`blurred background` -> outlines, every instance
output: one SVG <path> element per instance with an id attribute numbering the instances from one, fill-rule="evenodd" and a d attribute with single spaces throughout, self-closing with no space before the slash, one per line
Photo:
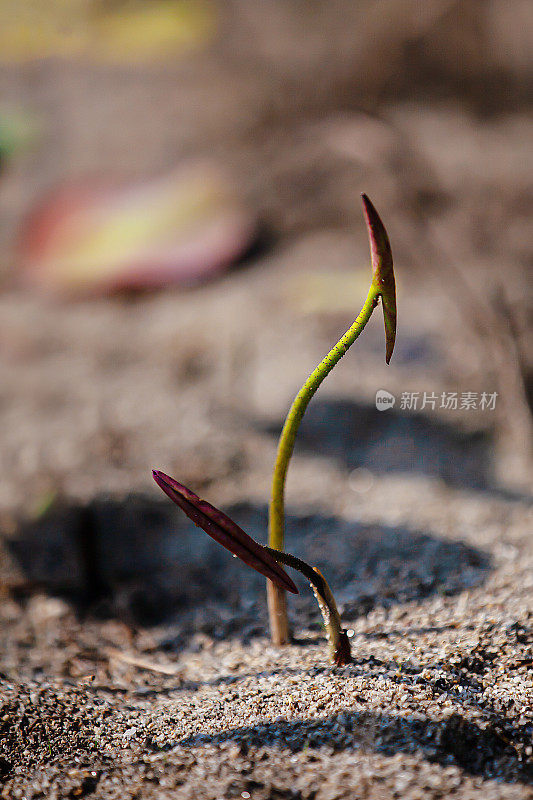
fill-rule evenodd
<path id="1" fill-rule="evenodd" d="M 162 553 L 182 560 L 175 535 L 153 517 L 157 494 L 149 470 L 159 467 L 221 505 L 249 503 L 264 510 L 246 518 L 261 541 L 277 434 L 294 395 L 312 368 L 352 322 L 366 296 L 371 268 L 359 193 L 369 194 L 387 226 L 395 259 L 399 308 L 397 345 L 390 367 L 385 366 L 383 322 L 378 308 L 367 329 L 312 402 L 291 469 L 287 494 L 290 506 L 339 514 L 386 508 L 387 524 L 395 525 L 393 509 L 407 503 L 415 517 L 417 499 L 427 488 L 513 497 L 531 492 L 533 375 L 532 208 L 533 8 L 529 0 L 333 0 L 327 3 L 310 0 L 49 0 L 0 0 L 0 516 L 4 581 L 19 586 L 32 582 L 102 591 L 112 582 L 161 564 Z M 380 412 L 374 400 L 381 389 L 395 396 L 394 408 Z M 453 494 L 441 494 L 438 503 L 453 502 Z M 147 543 L 149 526 L 160 532 Z"/>

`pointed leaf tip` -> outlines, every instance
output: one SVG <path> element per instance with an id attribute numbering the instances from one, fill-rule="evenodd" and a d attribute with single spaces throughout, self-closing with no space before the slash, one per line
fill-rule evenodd
<path id="1" fill-rule="evenodd" d="M 364 213 L 369 236 L 373 276 L 373 284 L 377 290 L 382 301 L 386 339 L 386 364 L 390 362 L 394 347 L 396 332 L 396 295 L 392 253 L 387 233 L 382 221 L 374 206 L 367 195 L 363 193 L 362 198 Z"/>
<path id="2" fill-rule="evenodd" d="M 298 590 L 292 580 L 266 549 L 246 533 L 224 513 L 199 497 L 189 489 L 174 479 L 159 470 L 152 470 L 153 478 L 158 485 L 173 502 L 177 504 L 194 523 L 227 549 L 247 564 L 268 578 L 280 588 L 297 594 Z"/>

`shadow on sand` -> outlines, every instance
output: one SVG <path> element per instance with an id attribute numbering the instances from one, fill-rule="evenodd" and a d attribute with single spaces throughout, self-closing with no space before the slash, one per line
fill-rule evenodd
<path id="1" fill-rule="evenodd" d="M 328 753 L 346 751 L 378 752 L 390 756 L 398 753 L 421 754 L 426 760 L 446 766 L 455 765 L 469 774 L 512 782 L 531 783 L 533 779 L 533 766 L 522 761 L 517 752 L 517 745 L 527 744 L 531 735 L 530 725 L 508 730 L 509 726 L 503 717 L 492 716 L 488 724 L 469 722 L 456 713 L 444 721 L 380 714 L 373 712 L 343 712 L 315 720 L 286 720 L 235 728 L 213 735 L 200 734 L 180 741 L 181 746 L 192 747 L 233 741 L 241 745 L 241 749 L 269 746 L 296 753 L 327 748 Z"/>
<path id="2" fill-rule="evenodd" d="M 433 412 L 400 410 L 396 407 L 380 412 L 375 407 L 347 400 L 334 399 L 316 399 L 312 401 L 299 429 L 295 452 L 308 454 L 319 453 L 334 460 L 348 470 L 363 467 L 376 474 L 412 473 L 439 479 L 452 488 L 480 490 L 507 499 L 533 502 L 533 496 L 496 486 L 493 473 L 494 440 L 489 430 L 468 431 L 438 419 Z M 282 421 L 273 425 L 262 425 L 260 429 L 278 438 L 282 426 Z"/>
<path id="3" fill-rule="evenodd" d="M 217 612 L 211 607 L 218 604 L 230 633 L 237 633 L 246 619 L 253 618 L 258 632 L 264 632 L 264 579 L 231 556 L 168 503 L 136 495 L 123 501 L 97 498 L 86 506 L 61 506 L 40 519 L 21 526 L 18 537 L 8 540 L 11 553 L 20 565 L 30 587 L 35 586 L 72 597 L 83 612 L 97 608 L 114 615 L 120 607 L 133 620 L 145 624 L 156 623 L 169 616 L 211 608 L 206 614 L 216 628 Z M 331 516 L 289 514 L 287 520 L 287 550 L 322 568 L 343 609 L 344 618 L 354 618 L 378 605 L 387 606 L 443 593 L 452 595 L 481 583 L 490 568 L 490 557 L 478 548 L 415 529 L 363 524 Z M 246 531 L 263 541 L 267 525 L 267 507 L 241 504 L 226 510 Z M 295 575 L 302 594 L 291 604 L 301 625 L 316 619 L 316 606 L 304 580 Z"/>

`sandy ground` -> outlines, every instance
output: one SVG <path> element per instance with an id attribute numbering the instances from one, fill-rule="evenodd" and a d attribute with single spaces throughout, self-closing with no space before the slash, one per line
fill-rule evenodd
<path id="1" fill-rule="evenodd" d="M 437 308 L 401 327 L 394 365 L 384 367 L 382 321 L 377 317 L 311 406 L 289 475 L 287 549 L 320 567 L 331 583 L 352 636 L 353 666 L 332 670 L 317 609 L 306 585 L 291 606 L 296 643 L 278 652 L 267 641 L 263 583 L 193 527 L 150 484 L 149 468 L 164 468 L 225 508 L 255 537 L 264 542 L 269 478 L 278 429 L 295 384 L 326 348 L 346 315 L 341 295 L 337 313 L 310 313 L 320 269 L 310 276 L 307 253 L 336 252 L 340 270 L 354 243 L 324 233 L 191 295 L 162 294 L 137 301 L 96 301 L 61 307 L 12 293 L 2 300 L 17 351 L 18 389 L 4 405 L 4 578 L 10 588 L 2 605 L 2 766 L 5 797 L 175 797 L 236 798 L 526 797 L 531 796 L 533 675 L 531 497 L 495 484 L 494 413 L 400 410 L 401 391 L 492 390 L 491 374 L 476 373 L 476 350 L 431 335 Z M 399 397 L 396 409 L 380 413 L 372 403 L 380 387 Z M 399 306 L 425 308 L 424 295 L 412 296 Z M 23 325 L 23 314 L 39 324 Z"/>
<path id="2" fill-rule="evenodd" d="M 318 17 L 305 43 L 279 3 L 277 16 L 251 10 L 240 41 L 230 35 L 210 56 L 176 67 L 134 68 L 54 61 L 1 68 L 0 89 L 8 102 L 23 99 L 46 119 L 43 147 L 16 160 L 2 176 L 0 331 L 0 578 L 0 796 L 4 798 L 165 798 L 334 800 L 338 798 L 524 798 L 533 796 L 533 544 L 525 392 L 531 380 L 531 121 L 526 103 L 501 80 L 495 47 L 488 85 L 472 48 L 470 84 L 454 73 L 460 30 L 477 31 L 476 13 L 443 37 L 438 30 L 410 49 L 382 41 L 389 55 L 380 69 L 362 71 L 360 51 L 344 33 L 334 54 L 321 51 L 326 17 Z M 225 166 L 264 234 L 240 267 L 200 289 L 67 302 L 22 291 L 15 278 L 11 234 L 38 193 L 58 180 L 108 170 L 138 178 L 206 154 Z M 268 645 L 263 581 L 185 521 L 151 481 L 150 468 L 161 468 L 225 509 L 252 535 L 265 542 L 267 500 L 277 434 L 291 400 L 307 374 L 352 321 L 366 294 L 369 276 L 368 244 L 357 195 L 366 190 L 385 219 L 393 246 L 398 284 L 399 329 L 392 366 L 385 367 L 383 327 L 379 308 L 360 339 L 323 386 L 304 421 L 288 479 L 288 550 L 318 566 L 330 581 L 350 633 L 354 664 L 341 669 L 330 668 L 318 610 L 305 583 L 289 606 L 295 642 L 280 651 Z M 509 340 L 479 328 L 475 317 L 490 312 L 507 332 L 511 308 L 513 358 L 523 360 L 523 397 L 508 387 L 517 374 L 501 369 Z M 495 410 L 441 409 L 441 393 L 498 393 Z M 382 388 L 396 395 L 394 410 L 378 412 L 374 395 Z M 433 96 L 416 79 L 421 69 L 438 78 Z M 418 408 L 402 408 L 402 393 L 419 393 Z M 453 73 L 448 93 L 438 81 L 447 68 Z M 423 392 L 438 399 L 421 409 Z"/>
<path id="3" fill-rule="evenodd" d="M 249 578 L 244 568 L 209 545 L 199 560 L 192 530 L 180 537 L 181 564 L 173 569 L 180 595 L 170 622 L 149 627 L 131 623 L 134 601 L 106 621 L 77 617 L 67 602 L 38 593 L 2 604 L 2 762 L 4 797 L 167 797 L 244 798 L 459 797 L 522 798 L 532 796 L 532 719 L 533 681 L 531 613 L 532 592 L 531 503 L 446 487 L 429 479 L 383 477 L 363 496 L 342 482 L 345 493 L 341 516 L 329 517 L 292 510 L 288 548 L 321 566 L 337 594 L 351 638 L 354 664 L 338 670 L 329 666 L 325 641 L 308 588 L 300 583 L 301 595 L 291 607 L 296 642 L 279 652 L 264 639 L 265 613 L 260 579 Z M 264 512 L 249 504 L 231 511 L 252 532 L 264 525 Z M 177 526 L 159 506 L 159 528 Z M 109 615 L 109 607 L 101 600 L 100 614 Z"/>

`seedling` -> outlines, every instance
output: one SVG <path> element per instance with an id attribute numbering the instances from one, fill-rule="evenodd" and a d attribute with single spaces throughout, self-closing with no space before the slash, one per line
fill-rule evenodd
<path id="1" fill-rule="evenodd" d="M 280 563 L 300 571 L 309 581 L 319 604 L 328 636 L 332 661 L 335 665 L 344 665 L 351 661 L 349 641 L 346 632 L 342 629 L 340 617 L 333 595 L 326 581 L 319 570 L 292 555 L 262 546 L 246 533 L 224 513 L 199 497 L 189 489 L 170 477 L 159 471 L 154 470 L 152 474 L 157 484 L 185 513 L 192 521 L 235 555 L 262 574 L 281 590 L 287 590 L 293 593 L 298 593 L 298 589 L 282 567 Z"/>
<path id="2" fill-rule="evenodd" d="M 265 547 L 256 542 L 225 514 L 161 471 L 153 471 L 153 477 L 160 487 L 186 514 L 193 522 L 247 564 L 268 578 L 268 603 L 271 634 L 274 645 L 286 644 L 290 639 L 285 594 L 286 590 L 297 594 L 296 587 L 281 565 L 288 566 L 301 572 L 310 583 L 319 605 L 325 623 L 333 664 L 342 665 L 351 662 L 349 640 L 342 627 L 339 613 L 331 590 L 319 570 L 290 554 L 283 552 L 285 515 L 284 502 L 286 476 L 300 422 L 310 401 L 322 382 L 362 332 L 381 297 L 383 307 L 386 341 L 386 363 L 390 362 L 395 342 L 396 324 L 395 283 L 391 249 L 384 225 L 369 198 L 363 193 L 362 199 L 370 243 L 373 277 L 364 306 L 353 324 L 311 374 L 294 400 L 281 433 L 273 476 L 271 500 L 269 510 L 269 546 Z"/>
<path id="3" fill-rule="evenodd" d="M 363 207 L 369 236 L 373 277 L 365 303 L 356 320 L 310 375 L 298 393 L 289 411 L 281 433 L 273 475 L 269 516 L 269 547 L 282 552 L 284 544 L 285 513 L 284 502 L 286 476 L 298 428 L 309 403 L 323 381 L 362 332 L 381 297 L 383 308 L 386 342 L 386 364 L 390 362 L 394 347 L 396 330 L 396 296 L 392 254 L 386 230 L 375 208 L 366 194 L 362 194 Z M 279 646 L 288 643 L 290 637 L 285 592 L 271 581 L 267 587 L 270 627 L 273 643 Z"/>

